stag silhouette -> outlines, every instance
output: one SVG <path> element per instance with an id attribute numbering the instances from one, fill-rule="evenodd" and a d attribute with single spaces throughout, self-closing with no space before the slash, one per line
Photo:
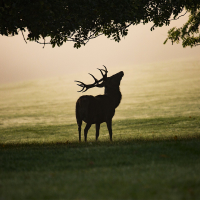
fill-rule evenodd
<path id="1" fill-rule="evenodd" d="M 89 73 L 94 79 L 95 82 L 93 84 L 89 84 L 87 85 L 80 81 L 74 81 L 79 83 L 77 85 L 82 87 L 82 88 L 79 92 L 84 92 L 91 88 L 96 87 L 103 87 L 105 88 L 104 95 L 90 96 L 92 95 L 84 95 L 79 98 L 76 103 L 76 118 L 78 127 L 79 137 L 79 141 L 81 141 L 81 131 L 82 121 L 86 122 L 86 126 L 84 130 L 84 138 L 86 142 L 87 140 L 87 134 L 92 124 L 96 124 L 96 140 L 97 140 L 99 136 L 100 124 L 104 122 L 106 122 L 109 133 L 110 139 L 111 142 L 112 140 L 112 119 L 115 113 L 115 109 L 117 108 L 120 103 L 122 96 L 120 90 L 120 84 L 121 80 L 124 75 L 124 72 L 122 71 L 115 74 L 110 77 L 107 77 L 107 72 L 108 74 L 107 68 L 104 66 L 105 69 L 98 69 L 101 73 L 103 77 L 99 80 L 96 79 L 93 75 Z"/>

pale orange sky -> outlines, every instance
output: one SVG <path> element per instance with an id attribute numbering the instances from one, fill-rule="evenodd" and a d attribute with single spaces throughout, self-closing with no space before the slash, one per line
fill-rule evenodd
<path id="1" fill-rule="evenodd" d="M 5 83 L 28 80 L 32 79 L 62 76 L 70 73 L 74 73 L 83 71 L 87 73 L 103 65 L 110 67 L 116 67 L 122 69 L 126 66 L 133 66 L 137 64 L 141 64 L 186 58 L 199 58 L 200 46 L 192 48 L 188 47 L 184 49 L 181 44 L 177 44 L 171 45 L 170 40 L 165 46 L 163 43 L 167 36 L 167 32 L 171 27 L 180 26 L 187 20 L 187 17 L 183 17 L 176 21 L 172 21 L 170 27 L 165 27 L 157 28 L 153 31 L 149 31 L 152 24 L 134 26 L 130 27 L 128 35 L 118 43 L 106 38 L 104 35 L 90 41 L 87 45 L 82 47 L 79 49 L 73 49 L 73 42 L 67 42 L 62 46 L 53 48 L 47 44 L 43 50 L 42 45 L 32 42 L 25 43 L 21 34 L 13 37 L 0 36 L 0 51 L 1 55 L 0 62 L 0 84 Z"/>

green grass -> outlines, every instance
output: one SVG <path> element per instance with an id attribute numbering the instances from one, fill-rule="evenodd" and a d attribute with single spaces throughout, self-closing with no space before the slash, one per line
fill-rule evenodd
<path id="1" fill-rule="evenodd" d="M 99 141 L 95 142 L 95 128 L 93 124 L 88 134 L 88 142 L 78 142 L 78 133 L 75 121 L 75 102 L 80 94 L 75 92 L 77 88 L 73 81 L 74 77 L 25 82 L 0 86 L 0 200 L 53 199 L 87 200 L 100 199 L 136 199 L 140 200 L 147 199 L 181 199 L 189 199 L 194 200 L 199 199 L 200 191 L 200 96 L 199 88 L 200 84 L 200 61 L 184 61 L 149 65 L 145 66 L 136 66 L 124 69 L 125 75 L 122 81 L 121 89 L 123 96 L 122 102 L 116 112 L 113 122 L 113 142 L 109 142 L 109 136 L 105 123 L 101 127 Z M 108 73 L 114 74 L 116 70 L 111 69 Z M 102 92 L 94 90 L 97 94 Z"/>
<path id="2" fill-rule="evenodd" d="M 200 144 L 200 136 L 173 140 L 155 140 L 131 139 L 116 141 L 112 143 L 106 141 L 102 142 L 78 143 L 74 142 L 70 143 L 49 143 L 17 144 L 1 145 L 0 179 L 1 199 L 198 199 L 200 186 Z"/>
<path id="3" fill-rule="evenodd" d="M 192 137 L 199 135 L 200 131 L 200 116 L 190 116 L 188 117 L 155 118 L 145 119 L 133 119 L 119 120 L 113 121 L 113 139 L 119 141 L 125 139 L 140 139 L 144 140 L 159 139 L 172 139 L 175 137 L 179 138 Z M 65 125 L 38 125 L 30 126 L 26 125 L 14 127 L 6 127 L 0 128 L 1 135 L 0 144 L 35 143 L 64 142 L 77 142 L 78 138 L 77 124 L 67 124 Z M 109 140 L 109 136 L 107 128 L 104 122 L 101 126 L 99 141 L 105 141 Z M 93 125 L 88 133 L 88 140 L 93 142 L 95 139 L 95 125 Z M 82 141 L 84 140 L 83 131 L 85 125 L 83 122 L 82 131 Z"/>

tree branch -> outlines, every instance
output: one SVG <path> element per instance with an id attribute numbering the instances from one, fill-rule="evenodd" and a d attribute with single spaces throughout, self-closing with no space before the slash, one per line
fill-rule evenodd
<path id="1" fill-rule="evenodd" d="M 187 14 L 187 10 L 183 15 L 181 15 L 175 19 L 169 19 L 169 21 L 176 20 L 177 20 L 181 17 L 185 16 Z M 155 23 L 151 28 L 150 30 L 152 30 L 150 31 L 154 30 L 154 28 L 156 25 Z"/>
<path id="2" fill-rule="evenodd" d="M 186 15 L 188 11 L 187 10 L 184 14 L 179 16 L 179 17 L 175 19 L 171 19 L 168 21 L 177 20 L 181 17 L 182 17 Z"/>
<path id="3" fill-rule="evenodd" d="M 25 42 L 27 45 L 27 42 L 24 35 L 22 29 L 21 31 L 22 35 Z"/>

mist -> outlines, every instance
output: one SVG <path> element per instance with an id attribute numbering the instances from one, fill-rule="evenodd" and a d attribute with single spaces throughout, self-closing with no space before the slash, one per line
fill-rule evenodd
<path id="1" fill-rule="evenodd" d="M 189 48 L 191 47 L 183 48 L 181 44 L 176 44 L 172 45 L 170 41 L 165 45 L 163 43 L 167 36 L 167 31 L 174 26 L 180 27 L 188 18 L 188 16 L 183 16 L 179 20 L 171 22 L 170 26 L 166 27 L 157 28 L 153 31 L 150 31 L 152 24 L 132 26 L 129 29 L 128 35 L 118 43 L 103 36 L 97 38 L 92 40 L 85 46 L 83 46 L 79 49 L 73 48 L 73 43 L 71 42 L 64 43 L 63 46 L 52 48 L 51 45 L 46 45 L 43 49 L 43 46 L 34 42 L 29 42 L 26 44 L 21 34 L 13 37 L 0 36 L 0 44 L 1 42 L 0 51 L 1 55 L 0 76 L 0 84 L 36 79 L 52 77 L 58 77 L 66 75 L 80 73 L 82 72 L 87 73 L 104 65 L 110 68 L 119 68 L 123 71 L 123 67 L 133 67 L 134 65 L 141 64 L 173 60 L 179 60 L 187 58 L 195 59 L 199 57 L 200 47 Z"/>

